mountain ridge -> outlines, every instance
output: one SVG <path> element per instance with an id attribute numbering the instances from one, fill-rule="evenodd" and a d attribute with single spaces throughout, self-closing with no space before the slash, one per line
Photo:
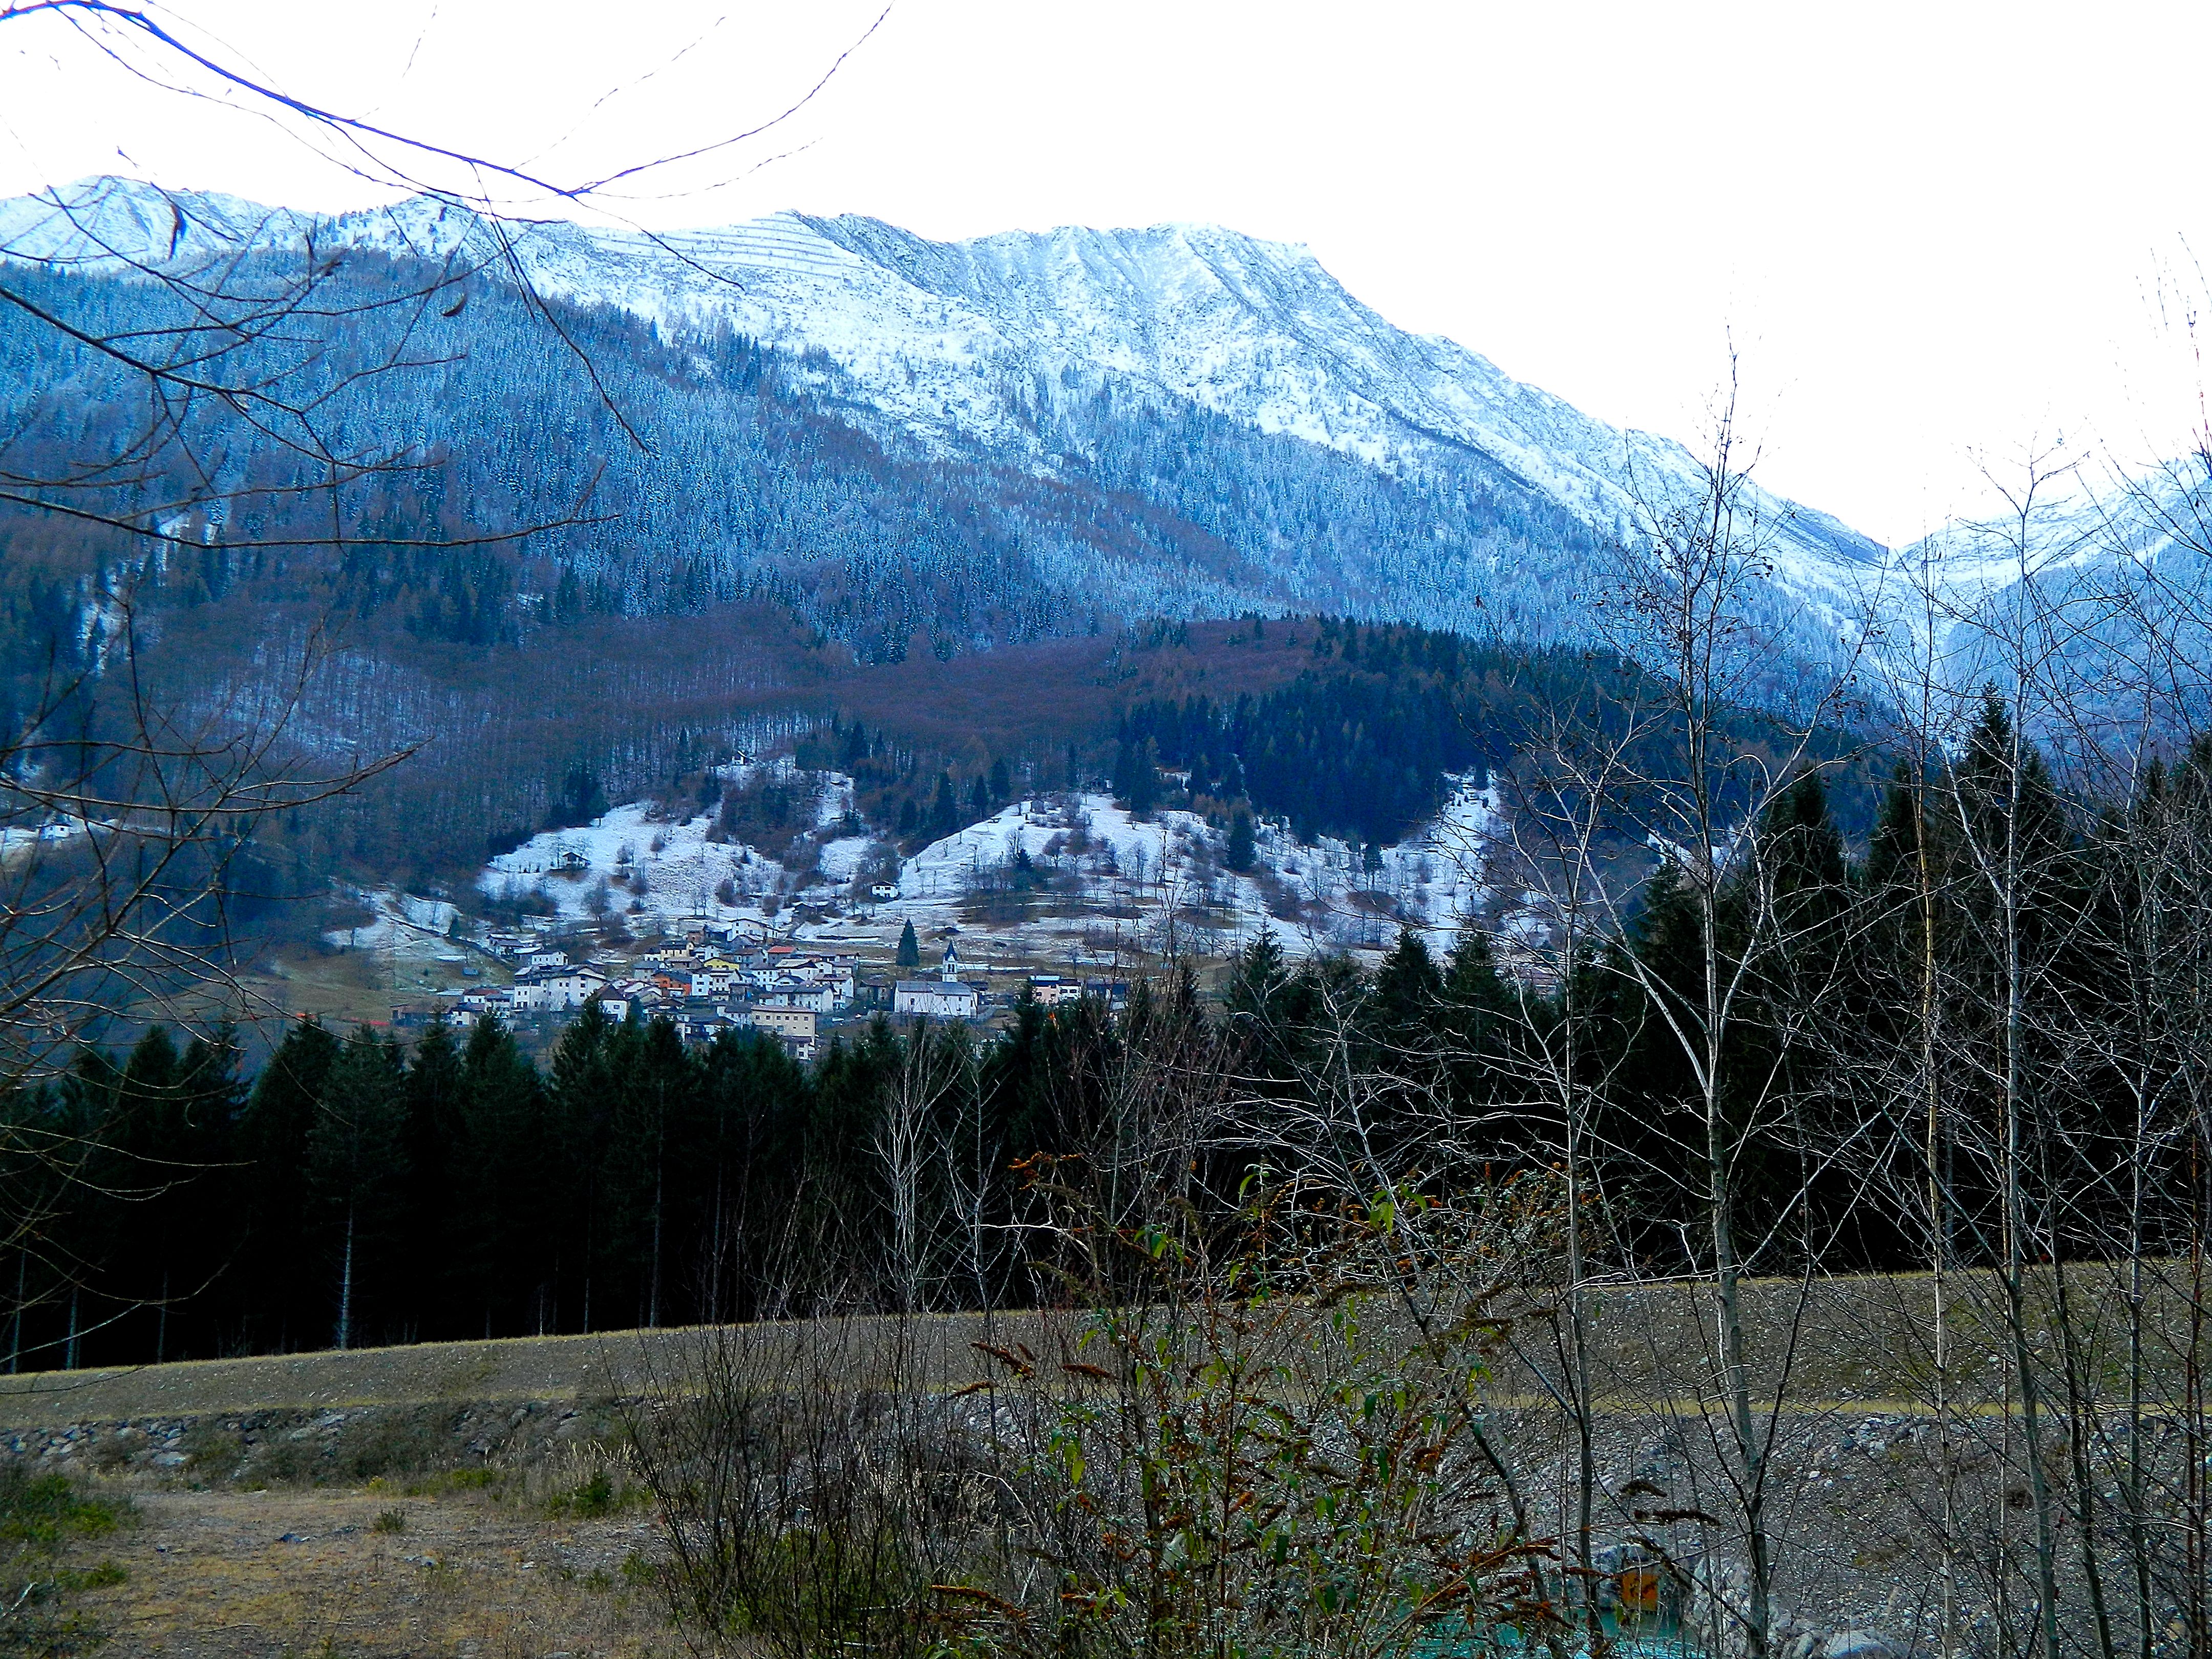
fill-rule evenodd
<path id="1" fill-rule="evenodd" d="M 1104 391 L 1196 406 L 1267 433 L 1314 443 L 1389 474 L 1451 475 L 1467 456 L 1562 507 L 1602 535 L 1616 534 L 1650 505 L 1695 489 L 1695 461 L 1674 439 L 1599 422 L 1447 337 L 1401 331 L 1345 289 L 1306 248 L 1206 225 L 1012 231 L 941 243 L 864 216 L 821 216 L 788 210 L 733 225 L 651 234 L 548 220 L 490 228 L 469 210 L 426 197 L 335 216 L 309 216 L 216 193 L 163 193 L 128 180 L 96 178 L 51 195 L 0 202 L 0 257 L 112 266 L 116 254 L 158 266 L 317 242 L 422 258 L 512 261 L 542 293 L 629 312 L 670 337 L 706 337 L 725 328 L 798 353 L 820 352 L 853 384 L 878 436 L 1060 477 L 1067 466 L 1042 440 L 1049 416 Z M 1886 550 L 1826 513 L 1761 494 L 1782 578 L 1802 598 L 1837 608 Z"/>

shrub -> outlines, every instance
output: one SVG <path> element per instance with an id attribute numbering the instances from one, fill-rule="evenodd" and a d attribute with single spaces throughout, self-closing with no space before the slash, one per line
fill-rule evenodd
<path id="1" fill-rule="evenodd" d="M 90 1496 L 64 1474 L 29 1474 L 19 1463 L 0 1467 L 0 1605 L 8 1610 L 0 1626 L 0 1652 L 52 1655 L 88 1652 L 104 1643 L 107 1632 L 65 1605 L 69 1595 L 125 1582 L 127 1574 L 112 1560 L 75 1570 L 61 1565 L 66 1550 L 76 1543 L 112 1534 L 131 1516 L 128 1504 Z"/>
<path id="2" fill-rule="evenodd" d="M 554 1499 L 551 1507 L 555 1513 L 577 1518 L 597 1518 L 612 1515 L 631 1506 L 636 1496 L 631 1489 L 618 1484 L 604 1468 L 595 1470 L 588 1479 Z"/>

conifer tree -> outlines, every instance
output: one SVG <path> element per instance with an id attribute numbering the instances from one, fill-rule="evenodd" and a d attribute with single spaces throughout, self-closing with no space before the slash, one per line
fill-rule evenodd
<path id="1" fill-rule="evenodd" d="M 332 1307 L 331 1344 L 341 1350 L 352 1346 L 375 1327 L 402 1198 L 402 1060 L 396 1045 L 362 1028 L 351 1034 L 331 1067 L 307 1143 L 307 1170 L 323 1273 Z"/>
<path id="2" fill-rule="evenodd" d="M 466 1224 L 459 1245 L 465 1291 L 456 1298 L 471 1334 L 536 1334 L 560 1328 L 559 1279 L 568 1220 L 554 1200 L 560 1167 L 550 1147 L 543 1085 L 537 1071 L 498 1018 L 487 1017 L 475 1026 L 461 1057 L 461 1155 L 455 1160 Z"/>
<path id="3" fill-rule="evenodd" d="M 1272 1019 L 1289 978 L 1282 949 L 1272 927 L 1263 926 L 1258 936 L 1236 956 L 1224 992 L 1224 1005 L 1231 1014 L 1265 1022 Z"/>
<path id="4" fill-rule="evenodd" d="M 398 1202 L 398 1235 L 394 1268 L 408 1291 L 407 1322 L 425 1340 L 463 1335 L 456 1305 L 465 1215 L 457 1201 L 463 1137 L 462 1059 L 450 1027 L 441 1019 L 434 1022 L 418 1042 L 407 1068 L 402 1094 L 400 1141 L 402 1171 Z"/>
<path id="5" fill-rule="evenodd" d="M 1476 926 L 1466 925 L 1460 931 L 1444 968 L 1441 993 L 1446 1039 L 1456 1096 L 1468 1104 L 1486 1103 L 1495 1097 L 1507 1036 L 1519 1012 L 1513 988 L 1498 969 L 1490 936 Z"/>
<path id="6" fill-rule="evenodd" d="M 673 1289 L 670 1219 L 672 1207 L 671 1140 L 679 1147 L 690 1140 L 697 1081 L 694 1065 L 672 1022 L 664 1017 L 642 1024 L 633 1017 L 615 1036 L 623 1056 L 617 1071 L 622 1088 L 611 1125 L 611 1220 L 618 1237 L 618 1258 L 626 1268 L 635 1295 L 635 1324 L 650 1328 L 663 1324 L 666 1294 Z"/>
<path id="7" fill-rule="evenodd" d="M 241 1263 L 246 1338 L 260 1351 L 284 1352 L 319 1346 L 329 1335 L 319 1274 L 306 1248 L 310 1231 L 308 1152 L 324 1093 L 341 1051 L 337 1039 L 310 1017 L 295 1023 L 259 1073 L 240 1128 L 241 1152 L 250 1168 L 246 1209 L 252 1245 Z"/>
<path id="8" fill-rule="evenodd" d="M 97 1141 L 103 1155 L 96 1160 L 89 1185 L 102 1200 L 94 1206 L 98 1218 L 86 1241 L 84 1265 L 88 1285 L 126 1307 L 135 1304 L 155 1312 L 155 1328 L 166 1337 L 166 1273 L 178 1185 L 189 1173 L 178 1166 L 183 1126 L 179 1085 L 182 1060 L 168 1029 L 155 1024 L 137 1042 L 107 1092 Z"/>
<path id="9" fill-rule="evenodd" d="M 895 961 L 896 966 L 902 969 L 917 969 L 920 965 L 919 939 L 910 919 L 904 923 L 896 951 Z"/>
<path id="10" fill-rule="evenodd" d="M 1401 1048 L 1425 1044 L 1440 1004 L 1444 982 L 1420 935 L 1411 927 L 1401 927 L 1398 939 L 1376 975 L 1374 989 L 1376 1010 L 1385 1037 Z"/>
<path id="11" fill-rule="evenodd" d="M 1256 858 L 1255 836 L 1249 811 L 1239 810 L 1233 817 L 1228 836 L 1224 857 L 1228 868 L 1239 873 L 1248 872 L 1254 867 Z"/>
<path id="12" fill-rule="evenodd" d="M 1125 796 L 1131 816 L 1142 819 L 1149 817 L 1157 806 L 1159 794 L 1158 754 L 1157 743 L 1148 738 L 1140 748 L 1132 748 Z"/>
<path id="13" fill-rule="evenodd" d="M 611 1250 L 605 1175 L 618 1081 L 613 1028 L 599 1000 L 593 1000 L 565 1030 L 554 1053 L 549 1092 L 560 1213 L 566 1214 L 574 1259 L 580 1329 L 586 1333 L 606 1325 L 604 1270 Z"/>
<path id="14" fill-rule="evenodd" d="M 106 1286 L 109 1293 L 142 1308 L 113 1328 L 113 1336 L 130 1346 L 125 1358 L 175 1359 L 213 1355 L 222 1341 L 223 1276 L 244 1242 L 234 1140 L 240 1097 L 234 1033 L 224 1024 L 204 1036 L 195 1036 L 179 1055 L 167 1033 L 157 1026 L 137 1045 L 120 1081 L 120 1119 L 110 1143 L 125 1154 L 118 1189 L 131 1192 L 116 1231 L 123 1276 Z"/>

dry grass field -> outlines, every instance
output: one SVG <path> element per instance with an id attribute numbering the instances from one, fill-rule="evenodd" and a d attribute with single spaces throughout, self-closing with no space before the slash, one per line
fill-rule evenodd
<path id="1" fill-rule="evenodd" d="M 638 1552 L 651 1548 L 650 1528 L 637 1515 L 566 1520 L 538 1505 L 486 1489 L 405 1492 L 382 1487 L 271 1489 L 242 1492 L 179 1489 L 132 1493 L 134 1522 L 102 1544 L 99 1558 L 121 1570 L 121 1582 L 87 1590 L 77 1606 L 108 1633 L 107 1653 L 216 1656 L 456 1655 L 495 1659 L 548 1659 L 558 1654 L 641 1659 L 681 1651 L 655 1591 L 635 1582 Z"/>

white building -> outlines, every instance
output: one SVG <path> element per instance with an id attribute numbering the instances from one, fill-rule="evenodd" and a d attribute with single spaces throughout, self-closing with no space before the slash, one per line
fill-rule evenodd
<path id="1" fill-rule="evenodd" d="M 578 1008 L 607 987 L 606 976 L 590 968 L 569 967 L 529 973 L 517 979 L 511 991 L 512 1006 L 518 1012 L 559 1012 Z"/>
<path id="2" fill-rule="evenodd" d="M 754 1029 L 810 1045 L 815 1042 L 817 1035 L 817 1014 L 810 1009 L 757 1006 L 739 1016 L 739 1024 L 750 1024 Z"/>
<path id="3" fill-rule="evenodd" d="M 756 990 L 756 1005 L 763 1008 L 802 1009 L 820 1016 L 833 1012 L 838 1005 L 835 984 L 781 975 Z"/>
<path id="4" fill-rule="evenodd" d="M 980 1008 L 981 995 L 975 988 L 955 980 L 901 981 L 894 988 L 893 1014 L 964 1020 L 975 1018 Z"/>

